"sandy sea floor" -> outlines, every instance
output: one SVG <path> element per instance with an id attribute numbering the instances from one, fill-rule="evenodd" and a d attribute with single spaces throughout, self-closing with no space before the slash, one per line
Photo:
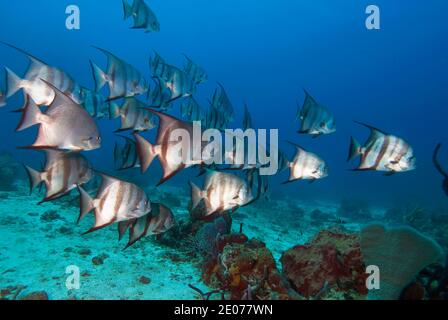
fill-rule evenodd
<path id="1" fill-rule="evenodd" d="M 116 226 L 111 226 L 88 235 L 81 235 L 93 224 L 93 214 L 76 226 L 78 211 L 76 204 L 76 190 L 72 194 L 73 201 L 59 201 L 37 205 L 43 196 L 36 191 L 29 197 L 27 187 L 23 183 L 16 192 L 0 192 L 0 289 L 11 287 L 19 287 L 18 298 L 31 292 L 46 291 L 50 299 L 198 299 L 197 294 L 188 287 L 188 283 L 207 291 L 207 287 L 202 282 L 197 258 L 189 256 L 150 237 L 123 251 L 126 240 L 119 242 Z M 283 201 L 271 201 L 253 206 L 239 209 L 234 216 L 233 228 L 236 232 L 243 222 L 243 232 L 250 238 L 254 237 L 263 241 L 272 252 L 277 262 L 284 251 L 295 245 L 305 243 L 321 229 L 338 226 L 340 222 L 332 218 L 320 221 L 313 217 L 313 210 L 318 209 L 333 216 L 337 210 L 339 204 L 321 203 L 300 204 L 301 211 L 296 208 L 290 198 Z M 179 194 L 179 206 L 172 208 L 177 219 L 188 216 L 186 209 L 188 201 L 187 191 L 170 187 L 164 193 Z M 66 268 L 72 265 L 79 267 L 80 273 L 80 288 L 76 290 L 66 289 Z M 359 230 L 360 224 L 344 221 L 344 228 L 354 231 Z"/>

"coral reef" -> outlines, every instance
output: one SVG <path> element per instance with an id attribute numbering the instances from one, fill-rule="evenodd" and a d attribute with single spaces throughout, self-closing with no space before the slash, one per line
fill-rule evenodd
<path id="1" fill-rule="evenodd" d="M 49 300 L 48 294 L 44 291 L 41 291 L 37 292 L 33 292 L 26 295 L 20 298 L 20 300 Z"/>
<path id="2" fill-rule="evenodd" d="M 194 240 L 195 246 L 200 252 L 208 256 L 215 257 L 218 253 L 218 241 L 220 237 L 228 232 L 228 226 L 226 221 L 221 216 L 215 220 L 211 222 L 202 224 L 199 228 L 194 236 Z"/>
<path id="3" fill-rule="evenodd" d="M 17 285 L 15 286 L 9 286 L 6 288 L 0 290 L 0 300 L 49 300 L 49 297 L 46 291 L 38 291 L 22 294 L 27 288 L 27 286 L 21 285 Z"/>
<path id="4" fill-rule="evenodd" d="M 448 300 L 448 267 L 438 263 L 429 266 L 422 270 L 417 276 L 415 280 L 402 291 L 400 299 L 405 300 Z"/>
<path id="5" fill-rule="evenodd" d="M 258 202 L 252 207 L 240 208 L 236 213 L 193 219 L 185 206 L 176 208 L 177 225 L 161 236 L 149 237 L 124 252 L 116 242 L 116 228 L 106 228 L 103 233 L 81 236 L 91 221 L 82 222 L 79 226 L 74 224 L 77 214 L 78 199 L 74 194 L 41 206 L 35 206 L 40 197 L 36 192 L 28 196 L 26 183 L 21 181 L 18 185 L 23 192 L 1 192 L 5 196 L 0 202 L 0 225 L 3 236 L 0 240 L 0 261 L 4 267 L 0 279 L 0 299 L 44 298 L 55 299 L 246 299 L 350 299 L 380 298 L 375 291 L 368 294 L 365 285 L 365 268 L 373 259 L 362 259 L 359 217 L 343 218 L 334 215 L 338 210 L 338 203 L 298 202 L 289 205 L 290 198 L 284 201 Z M 442 264 L 423 265 L 421 270 L 414 265 L 412 276 L 396 285 L 396 298 L 407 299 L 447 299 L 448 271 Z M 413 220 L 420 231 L 443 243 L 447 243 L 448 221 L 446 208 L 432 210 L 424 209 L 424 214 L 410 215 L 420 218 Z M 386 237 L 381 243 L 383 255 L 395 254 L 397 272 L 407 273 L 407 265 L 413 264 L 400 255 L 388 251 L 390 247 L 405 251 L 392 237 Z M 64 284 L 66 267 L 72 264 L 79 266 L 82 285 L 78 291 L 66 290 Z M 394 222 L 404 222 L 403 217 L 417 207 L 403 206 Z M 382 287 L 390 278 L 380 265 Z M 171 201 L 162 190 L 153 197 Z M 385 211 L 370 209 L 376 217 Z M 33 269 L 23 269 L 22 265 L 32 265 Z M 420 246 L 419 251 L 429 251 Z"/>
<path id="6" fill-rule="evenodd" d="M 9 286 L 5 288 L 0 290 L 0 300 L 15 300 L 24 289 L 26 289 L 26 286 L 21 285 L 18 285 L 14 286 Z"/>
<path id="7" fill-rule="evenodd" d="M 247 240 L 247 237 L 242 234 L 230 234 L 220 241 L 218 256 L 214 259 L 206 261 L 203 267 L 203 280 L 209 286 L 223 290 L 231 300 L 252 299 L 262 300 L 269 299 L 298 299 L 301 297 L 294 292 L 290 286 L 278 270 L 271 252 L 267 249 L 264 243 L 255 239 Z"/>
<path id="8" fill-rule="evenodd" d="M 399 298 L 403 288 L 409 284 L 419 272 L 430 264 L 435 263 L 444 258 L 444 254 L 442 248 L 432 240 L 426 237 L 414 229 L 409 227 L 403 227 L 386 229 L 383 225 L 377 224 L 373 224 L 362 229 L 360 237 L 361 251 L 366 265 L 373 265 L 378 266 L 381 272 L 381 288 L 377 290 L 371 290 L 369 293 L 369 298 L 374 299 L 383 299 L 390 300 Z"/>
<path id="9" fill-rule="evenodd" d="M 366 278 L 365 269 L 362 259 L 361 252 L 357 235 L 347 234 L 335 231 L 323 230 L 308 244 L 295 246 L 284 253 L 281 258 L 281 262 L 283 267 L 283 272 L 295 289 L 299 293 L 307 298 L 319 299 L 324 298 L 331 298 L 330 293 L 334 294 L 341 293 L 347 299 L 362 299 L 367 293 L 365 282 Z"/>

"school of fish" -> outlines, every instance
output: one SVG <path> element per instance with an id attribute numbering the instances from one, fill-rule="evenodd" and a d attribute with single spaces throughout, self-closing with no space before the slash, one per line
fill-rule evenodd
<path id="1" fill-rule="evenodd" d="M 5 46 L 27 56 L 31 62 L 23 78 L 7 67 L 5 88 L 0 87 L 0 107 L 7 105 L 7 99 L 20 91 L 24 97 L 24 105 L 20 108 L 21 118 L 16 130 L 20 131 L 39 125 L 37 136 L 32 145 L 20 147 L 45 152 L 46 164 L 40 171 L 24 165 L 30 181 L 30 193 L 41 184 L 45 184 L 46 194 L 42 202 L 55 200 L 77 189 L 80 197 L 79 221 L 93 211 L 95 221 L 86 234 L 117 223 L 120 240 L 129 229 L 128 247 L 145 236 L 164 233 L 176 225 L 174 213 L 163 204 L 153 203 L 143 189 L 131 182 L 121 180 L 92 167 L 85 155 L 90 151 L 102 147 L 102 137 L 97 124 L 98 119 L 110 120 L 119 119 L 114 152 L 115 170 L 126 170 L 137 168 L 144 173 L 156 159 L 160 162 L 163 174 L 157 186 L 163 184 L 182 170 L 193 167 L 198 169 L 199 176 L 206 174 L 202 187 L 190 180 L 191 196 L 190 211 L 202 206 L 203 217 L 234 211 L 268 195 L 269 189 L 268 177 L 260 174 L 261 164 L 217 165 L 208 163 L 203 156 L 208 144 L 202 142 L 196 156 L 178 161 L 178 150 L 183 144 L 190 145 L 193 141 L 170 142 L 170 135 L 180 128 L 193 134 L 193 121 L 201 122 L 202 131 L 212 128 L 224 131 L 235 121 L 235 109 L 223 85 L 219 83 L 210 99 L 208 108 L 203 108 L 195 98 L 199 86 L 209 80 L 206 70 L 185 54 L 185 65 L 180 67 L 170 64 L 156 51 L 149 60 L 150 82 L 137 68 L 105 49 L 97 48 L 107 59 L 106 67 L 102 68 L 97 62 L 90 61 L 94 88 L 83 87 L 59 67 L 52 66 L 11 44 L 0 42 Z M 375 170 L 391 175 L 416 169 L 416 159 L 413 149 L 405 140 L 369 125 L 360 123 L 370 130 L 370 136 L 362 146 L 354 137 L 350 143 L 348 161 L 360 157 L 359 165 L 353 171 Z M 288 183 L 300 180 L 314 181 L 327 177 L 329 172 L 326 162 L 319 156 L 291 142 L 296 152 L 290 160 L 283 151 L 278 150 L 278 173 L 289 170 Z M 336 132 L 336 121 L 329 108 L 325 107 L 305 90 L 305 100 L 297 109 L 296 120 L 300 122 L 298 133 L 316 138 Z M 133 29 L 142 29 L 146 32 L 160 32 L 160 24 L 155 14 L 143 0 L 134 0 L 132 4 L 123 0 L 124 19 L 133 18 Z M 244 104 L 242 130 L 253 128 L 254 124 L 248 106 Z M 438 145 L 433 158 L 437 168 L 444 177 L 443 188 L 448 195 L 448 175 L 437 161 Z M 96 191 L 84 187 L 95 179 L 102 179 Z M 154 143 L 143 136 L 155 127 L 157 131 Z M 181 120 L 170 114 L 176 106 L 180 108 Z M 229 158 L 235 157 L 234 152 L 224 154 Z"/>

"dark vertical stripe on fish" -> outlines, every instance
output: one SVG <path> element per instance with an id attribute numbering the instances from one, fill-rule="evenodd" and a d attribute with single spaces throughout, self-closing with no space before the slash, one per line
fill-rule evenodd
<path id="1" fill-rule="evenodd" d="M 99 196 L 101 196 L 100 201 L 98 207 L 99 212 L 101 212 L 103 211 L 105 202 L 109 195 L 110 191 L 110 187 L 101 195 Z"/>
<path id="2" fill-rule="evenodd" d="M 409 145 L 400 140 L 398 140 L 400 143 L 400 147 L 401 145 L 400 151 L 397 156 L 395 160 L 397 162 L 401 161 L 402 158 L 408 153 L 409 149 Z"/>
<path id="3" fill-rule="evenodd" d="M 384 136 L 383 145 L 382 143 L 381 149 L 375 161 L 375 163 L 372 168 L 375 170 L 378 168 L 382 160 L 386 153 L 390 143 L 390 139 L 388 136 Z"/>
<path id="4" fill-rule="evenodd" d="M 114 206 L 114 217 L 117 217 L 118 213 L 122 203 L 124 195 L 124 186 L 123 188 L 124 182 L 119 181 L 121 182 L 118 182 L 118 187 L 116 199 Z"/>

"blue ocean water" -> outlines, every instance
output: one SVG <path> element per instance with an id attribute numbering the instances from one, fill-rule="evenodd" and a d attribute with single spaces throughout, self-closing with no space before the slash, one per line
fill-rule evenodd
<path id="1" fill-rule="evenodd" d="M 257 128 L 280 128 L 280 140 L 292 140 L 321 155 L 330 165 L 330 177 L 314 185 L 292 184 L 275 191 L 299 196 L 340 198 L 346 195 L 365 197 L 373 201 L 416 200 L 445 203 L 446 199 L 440 188 L 440 177 L 432 167 L 431 154 L 436 144 L 447 140 L 445 125 L 447 98 L 447 44 L 443 39 L 448 34 L 443 14 L 446 4 L 440 0 L 430 6 L 414 1 L 405 4 L 387 1 L 376 1 L 381 10 L 381 30 L 367 30 L 365 25 L 367 1 L 200 1 L 154 1 L 151 5 L 163 25 L 160 33 L 147 34 L 128 28 L 130 24 L 123 22 L 121 1 L 75 1 L 81 11 L 81 30 L 70 31 L 65 28 L 65 9 L 71 1 L 50 1 L 1 3 L 1 39 L 22 48 L 53 65 L 61 67 L 83 85 L 93 87 L 88 59 L 105 63 L 105 59 L 92 45 L 108 49 L 148 74 L 148 58 L 155 50 L 174 63 L 182 64 L 182 53 L 188 54 L 208 71 L 210 79 L 199 91 L 197 98 L 204 105 L 212 94 L 217 81 L 224 84 L 239 116 L 242 117 L 243 103 L 247 101 Z M 360 174 L 347 171 L 352 165 L 345 163 L 350 135 L 365 139 L 368 135 L 367 130 L 355 124 L 351 120 L 362 121 L 404 138 L 414 146 L 419 170 L 387 178 L 375 173 Z M 298 123 L 293 121 L 297 102 L 302 103 L 304 95 L 301 88 L 305 88 L 320 102 L 329 107 L 337 119 L 338 129 L 336 134 L 316 140 L 297 135 Z M 21 159 L 27 159 L 29 153 L 15 150 L 17 145 L 26 145 L 33 133 L 12 134 L 18 117 L 4 112 L 1 121 L 3 148 L 11 150 Z M 2 45 L 0 49 L 3 65 L 25 71 L 27 58 Z M 102 163 L 111 159 L 104 151 L 114 143 L 105 139 L 103 149 L 94 155 Z M 9 105 L 20 106 L 21 96 L 17 94 Z M 291 156 L 295 150 L 285 145 L 284 149 Z M 180 183 L 183 177 L 173 179 L 173 183 Z M 104 128 L 111 128 L 111 124 L 103 123 Z"/>
<path id="2" fill-rule="evenodd" d="M 317 0 L 313 1 L 271 0 L 232 0 L 220 1 L 198 0 L 152 0 L 148 2 L 160 21 L 161 32 L 147 34 L 140 30 L 130 29 L 130 21 L 123 21 L 122 1 L 91 1 L 85 0 L 63 1 L 42 0 L 38 1 L 1 1 L 0 6 L 0 39 L 27 51 L 51 65 L 61 67 L 85 87 L 94 88 L 89 59 L 102 66 L 106 64 L 106 57 L 92 46 L 105 48 L 133 65 L 149 78 L 149 58 L 155 50 L 171 63 L 182 66 L 184 53 L 191 57 L 207 71 L 210 80 L 200 86 L 195 97 L 205 107 L 219 82 L 224 85 L 236 111 L 236 119 L 231 127 L 241 127 L 244 103 L 248 104 L 256 128 L 279 129 L 281 147 L 291 159 L 295 151 L 285 140 L 293 141 L 324 158 L 329 167 L 329 177 L 313 183 L 299 182 L 281 185 L 288 177 L 286 173 L 270 178 L 271 197 L 287 197 L 301 201 L 310 200 L 339 202 L 343 199 L 363 199 L 373 206 L 404 206 L 417 203 L 423 206 L 446 208 L 448 200 L 441 187 L 442 178 L 433 165 L 432 154 L 437 143 L 442 142 L 442 162 L 448 169 L 448 133 L 446 129 L 448 98 L 448 26 L 445 21 L 448 2 L 441 0 L 433 0 L 430 5 L 422 1 L 373 1 Z M 362 121 L 403 138 L 411 144 L 417 158 L 417 170 L 387 177 L 377 172 L 351 172 L 357 162 L 346 163 L 351 135 L 364 142 L 369 132 L 352 120 Z M 37 129 L 14 133 L 21 115 L 10 112 L 23 104 L 22 94 L 16 94 L 0 112 L 0 149 L 11 153 L 19 162 L 38 167 L 43 159 L 37 152 L 16 149 L 32 143 Z M 297 133 L 299 124 L 295 119 L 298 104 L 302 104 L 304 97 L 303 89 L 307 90 L 320 102 L 330 109 L 337 121 L 337 133 L 315 139 Z M 117 139 L 113 133 L 118 121 L 99 120 L 103 139 L 102 148 L 89 153 L 88 157 L 96 168 L 106 171 L 113 170 L 113 146 Z M 8 67 L 22 75 L 28 64 L 26 56 L 0 44 L 0 65 Z M 72 4 L 79 6 L 81 14 L 81 30 L 67 30 L 65 26 L 65 8 Z M 366 7 L 375 3 L 381 10 L 381 30 L 369 30 L 365 27 Z M 154 165 L 144 176 L 132 175 L 138 183 L 154 187 L 161 174 L 159 165 Z M 187 182 L 196 172 L 186 170 L 166 183 L 187 190 Z M 172 114 L 180 115 L 177 107 Z"/>

